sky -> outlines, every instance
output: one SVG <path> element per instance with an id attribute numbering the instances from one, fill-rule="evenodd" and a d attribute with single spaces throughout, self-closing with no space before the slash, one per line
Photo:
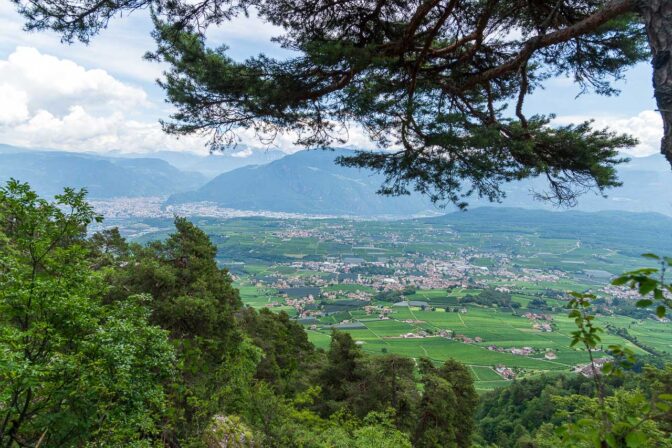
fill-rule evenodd
<path id="1" fill-rule="evenodd" d="M 177 138 L 162 132 L 158 120 L 168 118 L 172 109 L 165 101 L 165 95 L 156 82 L 165 67 L 160 64 L 143 60 L 142 55 L 156 45 L 150 36 L 151 24 L 148 11 L 137 11 L 115 21 L 87 46 L 81 43 L 63 44 L 57 34 L 50 32 L 24 32 L 22 19 L 9 0 L 0 0 L 0 143 L 33 148 L 45 148 L 104 153 L 113 151 L 147 153 L 162 150 L 187 151 L 206 154 L 205 138 L 193 136 Z M 593 118 L 599 127 L 607 126 L 616 131 L 629 133 L 640 139 L 640 144 L 626 155 L 643 156 L 657 153 L 662 132 L 662 122 L 655 108 L 652 92 L 650 66 L 642 63 L 628 71 L 625 82 L 618 83 L 623 93 L 615 98 L 588 94 L 577 97 L 580 89 L 569 79 L 553 79 L 548 81 L 545 89 L 535 92 L 526 102 L 526 112 L 530 114 L 556 112 L 555 124 L 567 124 Z M 270 41 L 283 31 L 253 17 L 242 17 L 208 32 L 209 44 L 227 44 L 231 58 L 241 60 L 259 53 L 282 57 L 284 52 Z M 347 146 L 365 148 L 373 147 L 362 131 L 355 127 L 350 130 Z M 275 142 L 275 147 L 286 152 L 296 151 L 292 136 L 284 135 Z M 241 132 L 242 143 L 252 146 L 260 146 L 251 135 Z M 251 152 L 248 148 L 239 152 L 241 157 Z"/>

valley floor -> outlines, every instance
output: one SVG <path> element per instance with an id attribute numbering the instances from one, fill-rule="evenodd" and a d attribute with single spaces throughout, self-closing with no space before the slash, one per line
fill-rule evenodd
<path id="1" fill-rule="evenodd" d="M 425 357 L 438 362 L 453 358 L 470 366 L 479 391 L 491 390 L 520 377 L 575 371 L 588 362 L 587 352 L 569 347 L 570 332 L 576 329 L 565 308 L 569 291 L 590 291 L 597 295 L 598 323 L 611 329 L 603 334 L 600 349 L 618 343 L 632 349 L 635 353 L 668 356 L 672 351 L 672 325 L 656 319 L 651 312 L 634 310 L 635 292 L 609 285 L 613 275 L 648 264 L 638 254 L 672 246 L 671 242 L 661 240 L 652 248 L 655 237 L 622 227 L 611 228 L 597 215 L 575 229 L 559 228 L 551 222 L 536 222 L 528 227 L 496 222 L 477 222 L 478 214 L 474 214 L 471 222 L 443 223 L 430 220 L 387 221 L 311 220 L 257 218 L 233 219 L 195 219 L 197 225 L 205 230 L 218 247 L 220 264 L 231 271 L 244 302 L 250 306 L 286 312 L 303 324 L 313 344 L 327 349 L 333 329 L 349 332 L 365 351 L 373 354 L 396 353 L 416 358 Z M 139 241 L 156 239 L 170 231 L 171 222 L 162 218 L 136 222 L 120 221 L 122 231 Z M 629 238 L 614 238 L 617 230 Z M 606 352 L 598 352 L 597 357 L 609 357 Z"/>

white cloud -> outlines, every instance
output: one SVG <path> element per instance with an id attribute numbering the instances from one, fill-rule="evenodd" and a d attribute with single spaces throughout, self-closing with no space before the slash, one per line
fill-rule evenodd
<path id="1" fill-rule="evenodd" d="M 104 70 L 87 68 L 70 60 L 54 57 L 29 47 L 18 47 L 5 59 L 0 60 L 0 142 L 22 146 L 98 152 L 114 151 L 131 152 L 151 152 L 161 150 L 170 150 L 203 152 L 208 138 L 199 136 L 191 136 L 178 138 L 163 133 L 157 120 L 168 112 L 151 102 L 143 89 L 118 80 Z M 352 126 L 346 133 L 343 129 L 340 135 L 347 139 L 347 146 L 370 149 L 373 145 L 359 127 Z M 291 132 L 278 135 L 271 146 L 286 152 L 294 152 L 304 148 L 294 145 L 297 136 Z M 252 147 L 264 146 L 252 131 L 240 130 L 238 137 L 249 148 L 233 153 L 237 157 L 249 157 Z"/>
<path id="2" fill-rule="evenodd" d="M 141 82 L 152 82 L 161 75 L 162 65 L 143 60 L 144 53 L 154 47 L 154 40 L 150 35 L 152 24 L 148 11 L 140 10 L 111 21 L 108 28 L 93 38 L 89 45 L 77 42 L 68 45 L 61 43 L 59 34 L 52 31 L 45 31 L 28 33 L 23 31 L 25 20 L 16 10 L 16 6 L 11 2 L 0 2 L 0 55 L 9 53 L 19 46 L 35 47 L 46 53 L 72 60 L 80 64 L 91 65 L 102 68 L 115 75 Z"/>
<path id="3" fill-rule="evenodd" d="M 26 20 L 16 10 L 16 6 L 10 1 L 0 1 L 0 55 L 6 54 L 17 46 L 27 46 L 37 48 L 44 52 L 72 60 L 80 64 L 103 68 L 115 76 L 140 82 L 153 84 L 156 79 L 162 77 L 162 71 L 167 67 L 163 64 L 144 60 L 143 55 L 157 46 L 151 35 L 153 24 L 148 10 L 140 9 L 110 20 L 108 27 L 92 38 L 88 45 L 76 41 L 67 45 L 61 43 L 59 34 L 49 30 L 27 33 L 23 29 Z M 255 10 L 251 8 L 249 18 L 241 14 L 233 20 L 208 28 L 207 35 L 209 45 L 216 46 L 226 44 L 231 47 L 231 54 L 234 58 L 241 59 L 263 52 L 281 56 L 292 53 L 270 42 L 270 38 L 282 34 L 283 30 L 259 18 Z"/>
<path id="4" fill-rule="evenodd" d="M 614 116 L 607 116 L 605 115 L 593 117 L 580 115 L 568 115 L 557 117 L 553 123 L 563 125 L 573 123 L 577 123 L 591 119 L 594 119 L 594 127 L 599 128 L 608 128 L 619 133 L 625 133 L 634 136 L 639 140 L 639 144 L 634 148 L 624 151 L 627 155 L 638 157 L 648 156 L 660 152 L 660 143 L 663 133 L 663 125 L 661 116 L 658 112 L 651 110 L 645 110 L 632 117 Z"/>
<path id="5" fill-rule="evenodd" d="M 10 124 L 19 121 L 27 119 L 29 115 L 28 106 L 28 95 L 23 91 L 8 84 L 0 84 L 0 126 L 4 123 Z"/>
<path id="6" fill-rule="evenodd" d="M 156 117 L 157 108 L 150 102 L 144 90 L 120 81 L 103 70 L 86 68 L 72 61 L 41 53 L 35 48 L 19 47 L 5 59 L 0 59 L 0 142 L 21 146 L 63 149 L 78 151 L 99 151 L 148 152 L 167 149 L 203 152 L 205 140 L 199 137 L 177 138 L 163 133 Z"/>
<path id="7" fill-rule="evenodd" d="M 66 115 L 60 117 L 41 109 L 28 120 L 9 131 L 4 142 L 16 145 L 30 147 L 43 147 L 59 149 L 100 152 L 116 151 L 125 152 L 151 152 L 159 150 L 194 151 L 203 152 L 204 140 L 198 137 L 175 138 L 164 133 L 158 123 L 149 123 L 126 119 L 123 113 L 115 112 L 106 116 L 95 116 L 90 114 L 81 106 L 72 106 Z"/>
<path id="8" fill-rule="evenodd" d="M 351 124 L 347 130 L 347 132 L 343 131 L 343 136 L 346 141 L 342 146 L 346 146 L 350 148 L 356 149 L 369 150 L 378 149 L 376 145 L 372 141 L 369 137 L 365 130 L 360 125 L 356 124 Z"/>
<path id="9" fill-rule="evenodd" d="M 18 47 L 5 59 L 0 59 L 0 142 L 23 146 L 99 152 L 113 151 L 134 152 L 151 152 L 161 150 L 170 150 L 203 152 L 208 138 L 199 136 L 189 136 L 178 139 L 162 132 L 158 120 L 166 111 L 152 103 L 143 89 L 121 81 L 103 70 L 87 68 L 70 60 L 55 57 L 28 47 Z M 615 131 L 631 134 L 640 140 L 640 144 L 628 152 L 629 156 L 642 156 L 657 153 L 662 132 L 662 122 L 658 112 L 646 109 L 633 117 L 609 116 L 567 115 L 558 117 L 553 123 L 560 124 L 575 123 L 594 118 L 596 127 L 607 127 Z M 361 127 L 354 124 L 347 131 L 341 128 L 339 135 L 346 140 L 345 146 L 361 149 L 376 148 Z M 252 130 L 240 130 L 238 137 L 247 148 L 234 153 L 235 157 L 249 157 L 252 147 L 264 146 Z M 304 148 L 294 145 L 298 135 L 292 133 L 282 133 L 277 135 L 271 146 L 290 153 Z"/>
<path id="10" fill-rule="evenodd" d="M 112 105 L 121 108 L 132 108 L 141 105 L 148 105 L 147 94 L 140 88 L 120 82 L 103 70 L 97 69 L 89 70 L 71 61 L 40 53 L 37 49 L 28 47 L 18 47 L 4 60 L 0 60 L 0 78 L 6 91 L 25 92 L 29 94 L 29 107 L 33 110 L 51 106 L 75 99 L 80 104 L 89 104 L 96 107 Z"/>
<path id="11" fill-rule="evenodd" d="M 242 150 L 232 153 L 231 156 L 237 158 L 246 158 L 252 155 L 253 153 L 252 149 L 248 147 Z"/>

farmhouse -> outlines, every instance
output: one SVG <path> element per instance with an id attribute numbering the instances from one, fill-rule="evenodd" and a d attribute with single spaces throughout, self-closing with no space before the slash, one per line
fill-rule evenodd
<path id="1" fill-rule="evenodd" d="M 408 333 L 401 335 L 402 338 L 409 339 L 423 338 L 424 336 L 420 334 L 412 333 Z"/>
<path id="2" fill-rule="evenodd" d="M 505 379 L 510 380 L 515 378 L 515 373 L 513 370 L 502 365 L 499 365 L 495 367 L 495 371 Z"/>
<path id="3" fill-rule="evenodd" d="M 476 342 L 471 338 L 461 334 L 457 334 L 459 335 L 455 335 L 454 339 L 466 343 L 472 343 Z"/>
<path id="4" fill-rule="evenodd" d="M 544 357 L 548 360 L 553 360 L 557 359 L 557 355 L 555 352 L 549 351 L 550 352 L 546 352 Z"/>
<path id="5" fill-rule="evenodd" d="M 612 360 L 609 358 L 596 358 L 592 364 L 587 364 L 577 365 L 574 370 L 575 373 L 578 373 L 588 378 L 592 378 L 595 374 L 600 375 L 605 364 Z"/>
<path id="6" fill-rule="evenodd" d="M 552 332 L 552 328 L 550 324 L 546 323 L 536 323 L 533 325 L 533 329 L 544 332 Z"/>
<path id="7" fill-rule="evenodd" d="M 521 348 L 513 348 L 509 351 L 513 354 L 516 355 L 528 356 L 534 352 L 533 348 L 529 347 L 525 347 Z"/>
<path id="8" fill-rule="evenodd" d="M 442 329 L 444 330 L 440 330 L 438 334 L 441 337 L 448 338 L 452 338 L 453 334 L 453 332 L 452 330 L 448 330 Z"/>

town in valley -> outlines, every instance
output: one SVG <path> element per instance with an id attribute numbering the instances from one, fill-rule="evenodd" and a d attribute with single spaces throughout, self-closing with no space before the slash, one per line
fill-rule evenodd
<path id="1" fill-rule="evenodd" d="M 612 286 L 609 281 L 618 274 L 650 263 L 635 248 L 651 243 L 645 235 L 633 242 L 608 238 L 610 229 L 603 225 L 599 239 L 587 224 L 582 231 L 573 230 L 572 238 L 551 223 L 559 213 L 543 212 L 544 221 L 525 228 L 491 219 L 478 226 L 482 213 L 526 213 L 517 209 L 485 209 L 459 214 L 455 223 L 440 217 L 399 220 L 357 220 L 331 217 L 261 216 L 252 212 L 230 216 L 195 216 L 191 218 L 218 246 L 218 262 L 229 270 L 245 304 L 287 314 L 303 325 L 315 346 L 328 349 L 332 330 L 348 331 L 364 351 L 374 354 L 397 353 L 417 358 L 426 357 L 438 363 L 453 357 L 469 366 L 481 392 L 497 388 L 514 379 L 569 371 L 588 376 L 595 374 L 585 351 L 568 345 L 575 324 L 567 315 L 568 292 L 591 292 L 597 296 L 595 303 L 598 319 L 607 329 L 597 350 L 595 366 L 600 369 L 610 358 L 607 347 L 618 342 L 641 356 L 669 353 L 672 346 L 672 332 L 666 318 L 659 318 L 651 311 L 634 307 L 639 294 L 626 286 Z M 128 238 L 141 242 L 163 237 L 172 230 L 172 222 L 165 214 L 149 218 L 134 217 L 108 218 L 106 226 L 118 225 Z"/>

